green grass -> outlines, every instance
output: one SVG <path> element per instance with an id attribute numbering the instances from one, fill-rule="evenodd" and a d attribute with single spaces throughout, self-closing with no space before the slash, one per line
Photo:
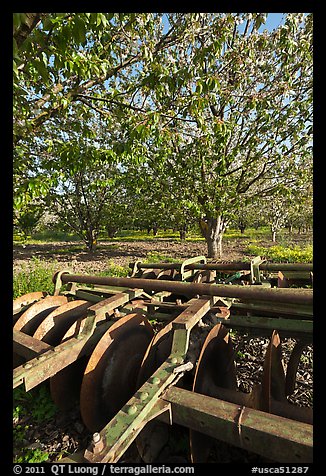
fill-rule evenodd
<path id="1" fill-rule="evenodd" d="M 31 261 L 27 265 L 23 265 L 22 270 L 14 274 L 13 285 L 13 297 L 14 299 L 30 292 L 39 291 L 45 291 L 52 295 L 54 291 L 54 285 L 52 281 L 53 274 L 63 268 L 62 264 L 54 260 L 50 262 L 36 258 L 32 258 Z M 114 264 L 110 259 L 109 259 L 106 270 L 94 274 L 98 276 L 104 276 L 127 277 L 130 268 Z"/>
<path id="2" fill-rule="evenodd" d="M 175 232 L 171 229 L 159 229 L 155 237 L 152 231 L 148 234 L 146 230 L 123 229 L 119 231 L 117 235 L 113 238 L 109 238 L 104 230 L 99 234 L 98 241 L 109 242 L 115 242 L 122 241 L 124 242 L 139 241 L 172 240 L 178 242 L 180 241 L 179 232 Z M 36 233 L 24 240 L 21 234 L 17 233 L 14 234 L 14 243 L 19 244 L 24 243 L 33 244 L 37 244 L 49 242 L 70 242 L 72 241 L 81 242 L 80 236 L 69 232 L 47 230 L 42 232 Z M 227 229 L 224 235 L 225 240 L 241 239 L 242 240 L 271 240 L 271 232 L 269 226 L 265 226 L 258 229 L 252 228 L 247 228 L 243 234 L 237 229 Z M 200 242 L 205 241 L 199 231 L 194 230 L 188 231 L 186 241 L 189 242 Z M 283 240 L 287 241 L 291 239 L 291 235 L 288 234 L 287 230 L 283 229 L 278 234 L 279 241 Z M 67 253 L 64 249 L 61 253 Z M 99 244 L 98 249 L 101 249 Z"/>
<path id="3" fill-rule="evenodd" d="M 164 262 L 173 263 L 178 262 L 181 260 L 179 259 L 173 258 L 166 255 L 162 253 L 154 252 L 149 252 L 146 257 L 143 261 L 143 263 L 157 263 Z"/>
<path id="4" fill-rule="evenodd" d="M 95 274 L 98 276 L 119 277 L 125 277 L 127 276 L 129 272 L 129 268 L 115 264 L 110 260 L 108 262 L 107 269 L 101 272 Z"/>
<path id="5" fill-rule="evenodd" d="M 54 285 L 52 282 L 52 278 L 54 273 L 59 270 L 60 266 L 58 262 L 54 261 L 50 262 L 41 260 L 37 258 L 32 258 L 28 264 L 24 264 L 21 271 L 15 273 L 13 281 L 13 299 L 30 292 L 39 291 L 44 291 L 53 294 L 54 290 Z"/>
<path id="6" fill-rule="evenodd" d="M 79 236 L 74 233 L 70 233 L 62 231 L 45 230 L 47 231 L 45 231 L 40 232 L 32 234 L 31 241 L 29 240 L 28 239 L 29 244 L 32 241 L 39 242 L 40 241 L 44 242 L 61 241 L 79 241 L 81 240 Z"/>
<path id="7" fill-rule="evenodd" d="M 152 232 L 149 235 L 146 230 L 121 230 L 114 238 L 110 238 L 100 235 L 100 240 L 115 241 L 154 241 L 158 239 L 172 239 L 179 240 L 179 233 L 171 230 L 159 230 L 155 237 Z"/>
<path id="8" fill-rule="evenodd" d="M 15 388 L 13 391 L 13 437 L 15 454 L 14 459 L 14 463 L 39 463 L 49 460 L 49 454 L 38 448 L 34 449 L 30 448 L 24 446 L 28 440 L 28 431 L 30 427 L 45 422 L 53 417 L 58 410 L 51 398 L 49 388 L 44 382 L 42 385 L 27 392 L 21 387 Z"/>
<path id="9" fill-rule="evenodd" d="M 52 401 L 48 385 L 44 384 L 27 392 L 21 387 L 15 388 L 13 391 L 13 401 L 14 405 L 13 414 L 14 419 L 19 419 L 27 416 L 31 417 L 34 422 L 41 423 L 53 417 L 57 411 L 57 407 Z"/>
<path id="10" fill-rule="evenodd" d="M 46 452 L 44 452 L 38 448 L 34 449 L 25 448 L 24 451 L 15 457 L 13 462 L 16 463 L 39 463 L 47 461 L 49 458 L 49 454 Z"/>
<path id="11" fill-rule="evenodd" d="M 243 240 L 247 239 L 254 240 L 263 239 L 268 239 L 271 234 L 270 231 L 271 230 L 267 227 L 262 227 L 258 229 L 252 228 L 247 228 L 244 233 L 241 233 L 241 231 L 237 229 L 227 229 L 224 235 L 225 240 L 226 239 L 243 239 Z"/>
<path id="12" fill-rule="evenodd" d="M 267 248 L 265 247 L 253 244 L 247 245 L 246 252 L 254 255 L 258 255 L 274 262 L 309 263 L 313 261 L 313 249 L 312 245 L 306 245 L 302 247 L 295 245 L 291 246 L 275 245 Z"/>

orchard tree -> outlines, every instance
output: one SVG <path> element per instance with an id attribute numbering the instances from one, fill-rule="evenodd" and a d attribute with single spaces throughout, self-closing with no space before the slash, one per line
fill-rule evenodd
<path id="1" fill-rule="evenodd" d="M 311 184 L 303 182 L 297 182 L 296 187 L 279 189 L 278 193 L 272 196 L 264 198 L 260 203 L 262 216 L 270 227 L 272 235 L 272 241 L 276 242 L 277 233 L 284 227 L 295 224 L 296 226 L 309 223 L 312 218 L 312 189 Z"/>
<path id="2" fill-rule="evenodd" d="M 124 149 L 146 162 L 148 169 L 154 168 L 154 155 L 161 164 L 155 166 L 156 174 L 164 180 L 167 175 L 170 181 L 167 191 L 183 188 L 183 195 L 199 224 L 207 243 L 209 257 L 221 256 L 223 234 L 233 214 L 251 200 L 276 193 L 280 187 L 294 186 L 311 162 L 312 74 L 312 15 L 286 14 L 284 24 L 272 31 L 262 30 L 266 14 L 170 14 L 169 19 L 171 26 L 177 19 L 187 25 L 183 44 L 181 39 L 177 47 L 160 51 L 151 62 L 144 65 L 142 87 L 127 106 L 131 112 L 124 124 Z"/>
<path id="3" fill-rule="evenodd" d="M 105 119 L 109 133 L 114 129 L 114 147 L 124 167 L 143 164 L 147 173 L 153 166 L 153 155 L 160 165 L 155 167 L 155 181 L 168 176 L 168 187 L 161 200 L 171 201 L 171 191 L 183 187 L 182 200 L 187 200 L 187 207 L 199 222 L 207 243 L 209 257 L 221 255 L 223 234 L 231 217 L 247 200 L 272 193 L 284 184 L 291 186 L 311 158 L 312 46 L 312 14 L 285 14 L 284 24 L 270 32 L 262 28 L 267 14 L 199 13 L 172 13 L 164 15 L 168 32 L 163 32 L 163 14 L 106 14 L 69 13 L 65 14 L 28 14 L 28 19 L 16 14 L 14 34 L 15 83 L 14 106 L 15 172 L 20 179 L 28 169 L 27 182 L 31 179 L 29 170 L 38 165 L 37 147 L 43 147 L 50 135 L 48 131 L 78 110 L 81 122 L 85 128 L 84 116 L 91 110 L 97 112 Z M 32 178 L 36 189 L 37 173 Z M 45 186 L 46 182 L 39 180 L 38 184 Z"/>
<path id="4" fill-rule="evenodd" d="M 189 199 L 194 201 L 201 216 L 201 227 L 208 246 L 208 256 L 215 257 L 221 255 L 222 237 L 232 212 L 242 207 L 246 199 L 273 193 L 282 185 L 292 186 L 311 160 L 310 136 L 312 93 L 312 39 L 311 18 L 304 19 L 302 14 L 286 15 L 285 24 L 272 32 L 258 32 L 258 14 L 254 19 L 249 15 L 233 16 L 233 33 L 223 38 L 221 55 L 217 61 L 210 51 L 212 34 L 203 34 L 183 61 L 195 71 L 195 76 L 200 78 L 194 91 L 194 82 L 190 81 L 188 89 L 193 104 L 187 115 L 197 120 L 196 127 L 189 125 L 185 130 L 191 137 L 183 135 L 175 159 L 177 170 L 182 169 L 183 184 L 189 186 Z M 241 32 L 237 24 L 245 19 L 245 28 Z M 220 18 L 215 27 L 226 19 Z"/>
<path id="5" fill-rule="evenodd" d="M 247 228 L 252 227 L 258 228 L 263 225 L 265 221 L 263 217 L 262 209 L 259 197 L 254 201 L 247 203 L 243 202 L 241 207 L 235 212 L 233 217 L 230 223 L 230 225 L 240 230 L 241 234 L 243 234 Z"/>
<path id="6" fill-rule="evenodd" d="M 184 31 L 184 25 L 175 25 L 163 34 L 162 13 L 15 13 L 13 17 L 14 25 L 13 45 L 14 63 L 14 94 L 13 99 L 14 121 L 14 165 L 15 183 L 22 177 L 27 180 L 26 170 L 34 167 L 35 151 L 41 141 L 51 139 L 51 128 L 76 113 L 77 107 L 80 119 L 81 127 L 85 127 L 85 118 L 90 110 L 99 110 L 98 105 L 93 103 L 92 96 L 103 99 L 105 106 L 100 112 L 106 117 L 108 128 L 119 121 L 119 116 L 128 114 L 129 110 L 120 106 L 125 96 L 132 97 L 141 85 L 143 76 L 144 65 L 162 50 L 176 44 Z M 33 195 L 46 193 L 43 177 L 34 182 Z"/>
<path id="7" fill-rule="evenodd" d="M 39 223 L 44 213 L 44 204 L 31 203 L 27 206 L 15 208 L 14 213 L 14 226 L 18 231 L 22 232 L 25 239 L 32 234 Z"/>
<path id="8" fill-rule="evenodd" d="M 64 142 L 60 148 L 56 145 L 57 152 L 47 164 L 47 168 L 52 178 L 52 182 L 55 183 L 47 197 L 49 209 L 57 215 L 61 221 L 67 224 L 84 242 L 89 251 L 93 251 L 96 247 L 98 234 L 105 218 L 105 206 L 115 194 L 115 186 L 119 176 L 119 170 L 116 163 L 115 155 L 109 151 L 72 142 Z"/>
<path id="9" fill-rule="evenodd" d="M 313 201 L 312 186 L 304 188 L 306 190 L 302 190 L 298 193 L 288 209 L 286 223 L 285 225 L 288 229 L 291 234 L 294 226 L 297 229 L 299 233 L 303 230 L 307 231 L 312 228 L 313 224 Z"/>

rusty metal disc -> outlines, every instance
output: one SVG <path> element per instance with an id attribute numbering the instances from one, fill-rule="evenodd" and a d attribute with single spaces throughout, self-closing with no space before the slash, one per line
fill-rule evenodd
<path id="1" fill-rule="evenodd" d="M 75 300 L 62 305 L 50 313 L 40 324 L 34 334 L 34 337 L 47 343 L 54 346 L 59 344 L 67 331 L 74 322 L 81 318 L 86 316 L 88 307 L 90 307 L 92 303 L 84 300 Z"/>
<path id="2" fill-rule="evenodd" d="M 177 275 L 177 270 L 175 269 L 164 269 L 166 270 L 161 270 L 157 275 L 157 279 L 164 280 L 174 280 L 176 275 Z"/>
<path id="3" fill-rule="evenodd" d="M 52 312 L 60 306 L 64 304 L 69 300 L 64 296 L 48 296 L 43 299 L 37 302 L 32 305 L 21 315 L 17 321 L 14 326 L 14 330 L 21 331 L 29 335 L 33 335 L 36 330 L 43 320 Z"/>
<path id="4" fill-rule="evenodd" d="M 69 409 L 79 402 L 80 388 L 85 369 L 88 362 L 89 356 L 83 356 L 68 366 L 66 367 L 50 378 L 50 390 L 52 399 L 58 408 L 64 411 Z M 83 330 L 85 323 L 85 317 L 78 320 L 72 324 L 63 337 L 62 342 L 64 342 L 73 337 Z"/>
<path id="5" fill-rule="evenodd" d="M 47 292 L 32 292 L 23 295 L 13 300 L 13 308 L 14 318 L 16 318 L 20 316 L 18 314 L 20 310 L 24 307 L 32 304 L 40 300 L 46 296 L 47 296 Z"/>
<path id="6" fill-rule="evenodd" d="M 287 396 L 292 395 L 295 389 L 296 377 L 297 372 L 300 361 L 301 356 L 305 348 L 308 344 L 308 342 L 300 339 L 296 343 L 291 353 L 290 358 L 287 366 L 286 373 L 285 392 Z"/>
<path id="7" fill-rule="evenodd" d="M 20 315 L 14 325 L 14 330 L 22 331 L 24 333 L 32 336 L 39 325 L 51 312 L 63 304 L 67 302 L 67 298 L 63 296 L 48 296 L 40 299 L 45 294 L 41 292 L 39 293 L 32 293 L 21 297 L 25 299 L 20 302 L 25 302 L 29 299 L 34 299 L 38 296 L 40 300 L 31 305 L 29 308 Z M 17 367 L 27 360 L 14 352 L 13 355 L 13 368 Z"/>
<path id="8" fill-rule="evenodd" d="M 262 387 L 261 397 L 262 397 L 260 410 L 267 412 L 271 412 L 271 400 L 272 398 L 283 403 L 287 401 L 285 393 L 285 376 L 284 367 L 282 359 L 282 353 L 281 340 L 278 333 L 275 329 L 272 334 L 271 339 L 266 350 L 263 368 Z"/>
<path id="9" fill-rule="evenodd" d="M 153 338 L 145 353 L 139 372 L 137 382 L 137 386 L 139 387 L 145 383 L 146 381 L 159 367 L 168 357 L 170 355 L 173 335 L 172 330 L 172 323 L 168 323 L 165 327 L 160 330 Z"/>
<path id="10" fill-rule="evenodd" d="M 80 398 L 80 408 L 82 419 L 89 430 L 95 432 L 103 428 L 131 397 L 137 389 L 137 378 L 140 366 L 147 348 L 153 336 L 153 330 L 145 316 L 140 313 L 132 313 L 120 319 L 110 327 L 102 337 L 93 351 L 86 367 L 81 387 Z"/>
<path id="11" fill-rule="evenodd" d="M 293 350 L 288 365 L 286 378 L 282 358 L 281 340 L 277 331 L 273 331 L 271 339 L 266 351 L 261 388 L 259 405 L 256 408 L 263 411 L 267 411 L 288 418 L 310 424 L 313 422 L 313 414 L 311 408 L 301 407 L 294 405 L 287 400 L 287 395 L 292 394 L 291 390 L 295 382 L 295 377 L 301 354 L 306 343 L 298 341 Z"/>
<path id="12" fill-rule="evenodd" d="M 157 277 L 159 273 L 159 269 L 145 269 L 141 275 L 140 278 L 145 279 L 157 279 Z"/>
<path id="13" fill-rule="evenodd" d="M 169 323 L 156 334 L 149 346 L 144 357 L 138 376 L 137 386 L 138 388 L 146 382 L 149 377 L 153 374 L 168 357 L 171 351 L 173 335 L 172 328 L 172 323 Z M 136 440 L 136 445 L 142 460 L 146 463 L 153 463 L 157 458 L 169 439 L 170 428 L 167 424 L 156 421 L 149 421 L 137 437 Z"/>
<path id="14" fill-rule="evenodd" d="M 222 388 L 237 391 L 237 384 L 234 360 L 233 359 L 234 355 L 233 346 L 228 334 L 228 330 L 221 324 L 216 324 L 208 334 L 201 351 L 196 369 L 193 387 L 194 392 L 212 397 L 219 398 L 219 389 Z M 196 431 L 190 430 L 190 451 L 192 463 L 202 463 L 207 462 L 211 449 L 215 443 L 214 439 Z"/>

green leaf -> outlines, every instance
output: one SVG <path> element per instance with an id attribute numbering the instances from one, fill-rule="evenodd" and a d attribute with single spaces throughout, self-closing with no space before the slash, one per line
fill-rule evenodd
<path id="1" fill-rule="evenodd" d="M 18 59 L 19 61 L 18 50 L 17 44 L 15 38 L 13 38 L 13 55 L 14 59 Z"/>
<path id="2" fill-rule="evenodd" d="M 199 94 L 201 94 L 203 90 L 203 87 L 202 83 L 197 83 L 196 89 L 196 93 Z"/>
<path id="3" fill-rule="evenodd" d="M 45 66 L 46 68 L 48 64 L 48 61 L 46 53 L 45 53 L 43 50 L 42 55 L 43 62 Z"/>
<path id="4" fill-rule="evenodd" d="M 16 30 L 19 26 L 20 26 L 21 22 L 20 14 L 18 13 L 14 13 L 13 16 L 13 25 Z"/>
<path id="5" fill-rule="evenodd" d="M 14 59 L 13 64 L 13 70 L 16 76 L 17 78 L 19 74 L 19 72 L 17 68 L 16 62 Z"/>

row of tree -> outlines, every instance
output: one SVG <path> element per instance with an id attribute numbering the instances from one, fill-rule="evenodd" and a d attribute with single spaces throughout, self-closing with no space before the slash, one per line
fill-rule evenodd
<path id="1" fill-rule="evenodd" d="M 158 188 L 152 194 L 150 190 L 144 195 L 134 196 L 134 189 L 128 187 L 129 181 L 123 174 L 116 178 L 114 192 L 112 194 L 112 187 L 105 182 L 98 186 L 98 176 L 86 168 L 70 178 L 60 192 L 49 193 L 45 199 L 40 199 L 15 211 L 14 225 L 17 231 L 21 232 L 25 239 L 34 232 L 55 231 L 73 232 L 83 240 L 89 252 L 95 249 L 99 235 L 114 238 L 124 229 L 133 229 L 145 231 L 155 236 L 159 230 L 171 229 L 179 234 L 180 240 L 185 240 L 188 232 L 197 233 L 206 225 L 197 221 L 187 207 L 179 203 L 179 208 L 171 201 L 165 199 L 164 190 Z M 247 228 L 259 228 L 269 226 L 271 234 L 271 238 L 275 243 L 277 234 L 286 227 L 290 234 L 294 229 L 298 232 L 312 230 L 313 224 L 313 217 L 312 194 L 306 196 L 294 197 L 278 195 L 271 198 L 264 198 L 258 203 L 250 203 L 235 211 L 229 222 L 229 226 L 244 233 Z M 122 180 L 127 180 L 124 186 Z"/>
<path id="2" fill-rule="evenodd" d="M 267 14 L 171 13 L 104 14 L 100 13 L 32 13 L 14 15 L 14 175 L 15 211 L 18 221 L 31 206 L 41 203 L 82 236 L 90 250 L 104 221 L 110 233 L 123 222 L 127 225 L 130 219 L 148 223 L 147 227 L 169 226 L 179 229 L 184 234 L 189 226 L 197 222 L 206 240 L 209 258 L 222 253 L 223 234 L 230 222 L 257 208 L 265 221 L 269 213 L 278 215 L 275 231 L 289 219 L 288 210 L 300 215 L 302 208 L 311 206 L 312 148 L 312 14 L 284 14 L 284 23 L 272 31 L 263 28 Z"/>

